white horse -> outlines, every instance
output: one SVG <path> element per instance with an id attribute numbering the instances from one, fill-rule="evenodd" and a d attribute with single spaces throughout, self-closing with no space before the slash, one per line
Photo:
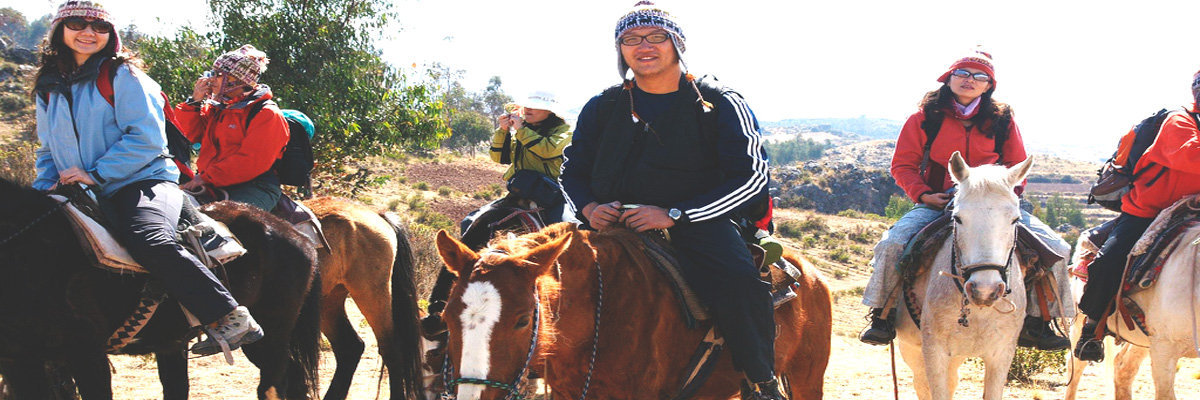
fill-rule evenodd
<path id="1" fill-rule="evenodd" d="M 958 185 L 953 216 L 954 232 L 939 251 L 928 271 L 917 277 L 909 300 L 922 310 L 919 328 L 908 313 L 902 310 L 898 319 L 897 330 L 902 356 L 914 373 L 914 384 L 919 399 L 951 400 L 957 384 L 959 366 L 967 357 L 981 357 L 986 368 L 984 400 L 1000 400 L 1026 312 L 1026 298 L 1022 270 L 1014 253 L 1017 226 L 1021 215 L 1014 187 L 1022 182 L 1029 171 L 1031 158 L 1009 168 L 993 165 L 970 168 L 956 151 L 950 159 L 949 170 L 952 178 Z M 949 274 L 962 277 L 961 285 Z"/>
<path id="2" fill-rule="evenodd" d="M 1116 332 L 1125 342 L 1120 346 L 1113 346 L 1112 340 L 1106 340 L 1106 359 L 1113 359 L 1113 374 L 1116 400 L 1132 399 L 1131 385 L 1144 359 L 1149 355 L 1157 400 L 1175 400 L 1174 383 L 1178 360 L 1182 357 L 1197 358 L 1200 345 L 1200 326 L 1196 325 L 1200 317 L 1200 264 L 1200 227 L 1194 227 L 1181 234 L 1178 247 L 1167 257 L 1157 281 L 1150 287 L 1129 295 L 1144 312 L 1146 326 L 1150 334 L 1128 329 L 1118 316 L 1110 317 L 1107 323 L 1110 331 Z M 1070 355 L 1072 377 L 1066 392 L 1066 400 L 1074 400 L 1079 379 L 1087 363 Z M 1071 331 L 1071 343 L 1077 343 L 1082 330 L 1083 318 L 1078 318 Z M 1200 197 L 1180 201 L 1175 207 L 1200 207 Z M 1072 287 L 1076 300 L 1082 295 L 1083 282 L 1073 277 Z M 1074 258 L 1077 262 L 1081 252 L 1090 250 L 1084 244 L 1086 238 L 1080 237 Z M 1151 230 L 1163 221 L 1157 220 L 1151 226 Z M 1164 210 L 1160 218 L 1170 213 Z"/>

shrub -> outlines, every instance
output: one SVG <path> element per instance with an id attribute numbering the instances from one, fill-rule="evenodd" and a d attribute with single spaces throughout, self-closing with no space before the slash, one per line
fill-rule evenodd
<path id="1" fill-rule="evenodd" d="M 829 258 L 834 261 L 841 263 L 845 263 L 849 262 L 850 258 L 850 253 L 844 248 L 840 247 L 835 249 L 829 253 Z"/>
<path id="2" fill-rule="evenodd" d="M 1049 370 L 1055 373 L 1060 373 L 1065 367 L 1065 354 L 1066 350 L 1054 351 L 1042 351 L 1028 348 L 1018 347 L 1009 370 L 1008 376 L 1008 380 L 1015 380 L 1024 382 L 1028 382 L 1030 378 L 1039 373 Z"/>
<path id="3" fill-rule="evenodd" d="M 869 227 L 860 225 L 852 228 L 847 232 L 847 239 L 848 239 L 857 243 L 866 244 L 870 244 L 879 239 L 879 234 Z"/>
<path id="4" fill-rule="evenodd" d="M 907 198 L 900 195 L 892 195 L 889 199 L 888 205 L 885 208 L 885 212 L 884 216 L 894 221 L 899 219 L 906 213 L 914 208 L 916 206 Z"/>
<path id="5" fill-rule="evenodd" d="M 0 95 L 0 111 L 7 113 L 13 113 L 21 111 L 32 105 L 28 97 L 21 93 L 4 93 Z"/>
<path id="6" fill-rule="evenodd" d="M 439 196 L 447 197 L 448 196 L 453 192 L 453 189 L 449 187 L 445 186 L 440 186 L 437 190 Z"/>
<path id="7" fill-rule="evenodd" d="M 456 225 L 454 221 L 444 215 L 430 210 L 424 209 L 413 213 L 415 223 L 416 222 L 428 226 L 437 230 L 441 230 L 454 231 L 455 225 Z"/>
<path id="8" fill-rule="evenodd" d="M 415 193 L 407 199 L 406 203 L 410 211 L 418 211 L 424 209 L 426 206 L 424 199 L 420 194 Z"/>
<path id="9" fill-rule="evenodd" d="M 429 184 L 425 182 L 418 182 L 412 186 L 414 187 L 412 188 L 419 190 L 428 190 L 429 188 Z"/>
<path id="10" fill-rule="evenodd" d="M 829 232 L 829 228 L 823 217 L 816 216 L 812 216 L 807 218 L 800 224 L 799 228 L 802 232 L 815 233 L 813 234 L 827 233 Z"/>
<path id="11" fill-rule="evenodd" d="M 402 202 L 402 200 L 398 198 L 394 198 L 390 200 L 389 200 L 387 204 L 387 209 L 391 211 L 395 211 L 399 208 L 398 207 Z"/>
<path id="12" fill-rule="evenodd" d="M 0 177 L 3 177 L 23 185 L 30 185 L 36 177 L 36 157 L 35 152 L 39 145 L 32 142 L 15 142 L 8 144 L 0 145 Z"/>

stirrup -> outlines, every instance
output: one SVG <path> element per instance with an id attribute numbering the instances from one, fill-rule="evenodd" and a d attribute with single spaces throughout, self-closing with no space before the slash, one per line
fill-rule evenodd
<path id="1" fill-rule="evenodd" d="M 1090 339 L 1081 338 L 1074 351 L 1074 356 L 1079 359 L 1085 361 L 1102 362 L 1105 356 L 1104 349 L 1103 339 L 1090 338 Z"/>

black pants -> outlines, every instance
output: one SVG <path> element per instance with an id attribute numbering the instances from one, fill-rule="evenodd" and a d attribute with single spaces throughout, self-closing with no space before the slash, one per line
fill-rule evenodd
<path id="1" fill-rule="evenodd" d="M 774 378 L 774 346 L 775 324 L 769 284 L 762 281 L 736 225 L 725 218 L 678 225 L 669 229 L 672 241 L 689 283 L 708 305 L 722 334 L 726 339 L 736 369 L 742 371 L 752 382 L 764 382 Z"/>
<path id="2" fill-rule="evenodd" d="M 101 199 L 102 208 L 109 219 L 119 242 L 124 245 L 134 259 L 164 284 L 166 291 L 205 324 L 214 322 L 234 309 L 238 305 L 228 291 L 202 263 L 175 241 L 176 225 L 179 219 L 184 195 L 176 184 L 168 181 L 146 180 L 130 184 L 119 190 L 109 198 Z"/>
<path id="3" fill-rule="evenodd" d="M 1105 312 L 1117 294 L 1126 265 L 1128 255 L 1138 240 L 1145 232 L 1154 218 L 1144 218 L 1125 213 L 1116 218 L 1112 232 L 1102 246 L 1097 256 L 1088 268 L 1088 280 L 1079 304 L 1081 312 L 1093 319 L 1102 318 Z"/>

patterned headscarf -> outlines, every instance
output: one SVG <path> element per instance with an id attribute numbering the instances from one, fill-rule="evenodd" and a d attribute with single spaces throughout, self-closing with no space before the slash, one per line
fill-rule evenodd
<path id="1" fill-rule="evenodd" d="M 265 53 L 257 49 L 252 45 L 247 44 L 235 50 L 223 54 L 217 57 L 213 64 L 213 71 L 231 76 L 248 85 L 256 85 L 261 74 L 267 70 L 267 64 L 270 62 Z"/>

